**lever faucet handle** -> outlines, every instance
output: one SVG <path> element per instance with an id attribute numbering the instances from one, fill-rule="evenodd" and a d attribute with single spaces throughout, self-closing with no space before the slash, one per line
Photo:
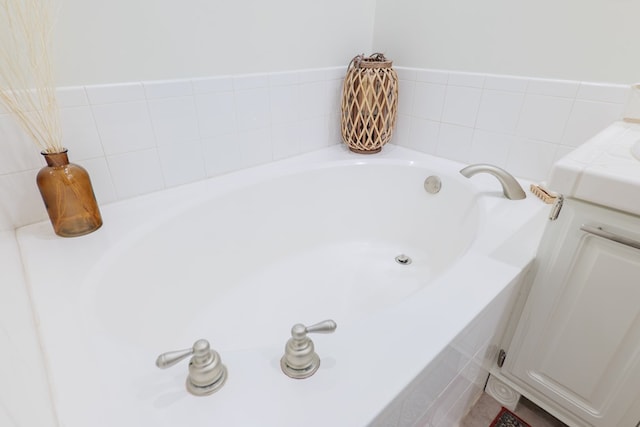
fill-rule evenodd
<path id="1" fill-rule="evenodd" d="M 156 360 L 156 366 L 161 369 L 166 369 L 176 364 L 182 360 L 193 354 L 193 347 L 188 349 L 167 352 L 160 355 L 158 357 Z"/>
<path id="2" fill-rule="evenodd" d="M 335 331 L 337 327 L 336 322 L 330 319 L 306 327 L 306 333 L 331 333 Z"/>
<path id="3" fill-rule="evenodd" d="M 189 365 L 189 373 L 186 383 L 186 387 L 189 392 L 197 396 L 202 396 L 211 394 L 219 389 L 226 382 L 227 372 L 226 367 L 222 364 L 218 353 L 210 348 L 210 343 L 206 340 L 202 339 L 195 342 L 192 348 L 188 349 L 168 352 L 161 354 L 156 360 L 156 366 L 162 369 L 165 369 L 174 365 L 192 355 Z"/>
<path id="4" fill-rule="evenodd" d="M 319 357 L 315 351 L 313 341 L 307 337 L 307 333 L 330 333 L 335 331 L 337 327 L 336 321 L 331 320 L 326 320 L 307 327 L 301 324 L 297 324 L 292 327 L 291 336 L 285 347 L 285 353 L 280 362 L 282 371 L 288 376 L 292 378 L 299 379 L 307 378 L 315 373 L 319 367 L 320 363 Z"/>

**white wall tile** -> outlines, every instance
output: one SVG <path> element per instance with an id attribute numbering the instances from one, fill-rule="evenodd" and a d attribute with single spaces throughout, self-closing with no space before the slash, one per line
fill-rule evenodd
<path id="1" fill-rule="evenodd" d="M 577 98 L 583 100 L 597 101 L 622 104 L 625 104 L 631 92 L 631 87 L 628 85 L 622 85 L 602 84 L 582 82 L 577 93 Z"/>
<path id="2" fill-rule="evenodd" d="M 215 176 L 242 168 L 242 162 L 239 142 L 237 134 L 228 134 L 226 135 L 221 135 L 217 137 L 202 139 L 206 174 L 209 177 Z"/>
<path id="3" fill-rule="evenodd" d="M 418 70 L 414 68 L 393 66 L 395 71 L 398 76 L 399 80 L 415 81 Z"/>
<path id="4" fill-rule="evenodd" d="M 401 146 L 408 147 L 411 130 L 411 122 L 413 118 L 407 115 L 402 115 L 398 114 L 396 122 L 396 125 L 392 136 L 391 143 Z"/>
<path id="5" fill-rule="evenodd" d="M 449 73 L 445 71 L 437 70 L 418 70 L 415 75 L 415 81 L 422 82 L 445 85 L 449 83 Z"/>
<path id="6" fill-rule="evenodd" d="M 516 130 L 518 135 L 527 138 L 552 142 L 559 142 L 562 138 L 563 133 L 573 105 L 573 99 L 560 98 L 548 96 L 532 95 L 528 94 L 525 98 L 518 125 Z"/>
<path id="7" fill-rule="evenodd" d="M 86 90 L 90 103 L 94 105 L 140 101 L 145 99 L 144 89 L 141 83 L 124 83 L 120 84 L 96 85 L 86 87 Z"/>
<path id="8" fill-rule="evenodd" d="M 301 136 L 300 143 L 300 148 L 303 153 L 312 151 L 327 147 L 328 145 L 328 117 L 317 117 L 300 121 L 300 132 Z"/>
<path id="9" fill-rule="evenodd" d="M 290 157 L 301 153 L 302 135 L 301 131 L 302 127 L 300 122 L 289 122 L 291 123 L 274 124 L 272 128 L 273 156 L 274 160 Z"/>
<path id="10" fill-rule="evenodd" d="M 228 76 L 220 76 L 216 77 L 198 78 L 192 79 L 193 90 L 195 94 L 199 94 L 217 92 L 228 92 L 233 91 L 233 82 L 232 77 Z"/>
<path id="11" fill-rule="evenodd" d="M 159 146 L 181 144 L 187 142 L 191 142 L 199 139 L 199 135 L 197 115 L 194 98 L 190 96 L 185 97 L 167 98 L 150 100 L 148 103 L 149 111 L 157 142 Z"/>
<path id="12" fill-rule="evenodd" d="M 131 103 L 123 103 L 96 105 L 92 107 L 99 135 L 106 155 L 112 155 L 150 148 L 155 146 L 155 140 L 146 102 L 133 102 Z"/>
<path id="13" fill-rule="evenodd" d="M 267 88 L 262 88 L 250 90 L 235 92 L 235 99 L 238 129 L 239 132 L 269 127 L 271 118 L 270 116 L 269 93 Z"/>
<path id="14" fill-rule="evenodd" d="M 70 161 L 87 159 L 105 156 L 91 108 L 88 106 L 82 106 L 70 108 L 60 108 L 60 122 L 63 133 L 63 146 L 69 150 L 68 156 Z"/>
<path id="15" fill-rule="evenodd" d="M 437 121 L 441 120 L 445 103 L 445 99 L 447 91 L 447 87 L 443 85 L 427 83 L 417 82 L 415 84 L 415 91 L 413 101 L 412 113 L 411 114 L 419 118 Z"/>
<path id="16" fill-rule="evenodd" d="M 535 141 L 522 138 L 518 138 L 514 142 L 511 147 L 507 163 L 507 170 L 514 175 L 518 177 L 530 179 L 536 181 L 542 181 L 546 179 L 555 157 L 556 145 L 540 141 Z"/>
<path id="17" fill-rule="evenodd" d="M 36 184 L 36 175 L 39 170 L 35 169 L 3 175 L 0 175 L 0 192 L 4 200 L 10 201 L 10 203 L 3 203 L 0 207 L 6 217 L 15 227 L 19 227 L 47 219 L 46 209 Z"/>
<path id="18" fill-rule="evenodd" d="M 216 92 L 197 95 L 195 96 L 199 130 L 200 128 L 200 136 L 204 138 L 236 132 L 236 122 L 235 105 L 233 92 Z"/>
<path id="19" fill-rule="evenodd" d="M 271 113 L 271 121 L 273 124 L 282 123 L 288 123 L 297 121 L 300 116 L 299 90 L 297 85 L 290 85 L 288 86 L 277 86 L 269 89 L 269 101 Z"/>
<path id="20" fill-rule="evenodd" d="M 269 84 L 269 79 L 267 74 L 259 73 L 261 74 L 249 74 L 236 76 L 232 78 L 233 83 L 233 87 L 235 91 L 243 91 L 253 89 L 266 88 Z"/>
<path id="21" fill-rule="evenodd" d="M 0 175 L 3 174 L 13 173 L 36 168 L 43 166 L 44 162 L 41 155 L 39 154 L 41 150 L 22 130 L 14 117 L 8 114 L 0 114 L 0 134 L 5 148 L 0 158 Z"/>
<path id="22" fill-rule="evenodd" d="M 624 108 L 624 104 L 615 104 L 604 102 L 599 102 L 576 100 L 574 104 L 570 115 L 568 119 L 565 132 L 561 142 L 565 145 L 578 146 L 585 142 L 614 121 L 619 120 L 622 116 Z"/>
<path id="23" fill-rule="evenodd" d="M 440 122 L 411 117 L 409 118 L 410 124 L 410 129 L 408 138 L 405 142 L 404 138 L 400 141 L 400 145 L 422 152 L 435 155 L 438 143 L 438 137 L 441 125 Z"/>
<path id="24" fill-rule="evenodd" d="M 486 90 L 483 93 L 479 108 L 476 124 L 476 128 L 486 130 L 500 132 L 514 132 L 516 128 L 524 100 L 524 94 L 520 93 Z"/>
<path id="25" fill-rule="evenodd" d="M 322 82 L 328 80 L 328 74 L 326 69 L 308 69 L 306 70 L 302 70 L 298 72 L 299 78 L 299 82 L 302 84 L 316 82 Z"/>
<path id="26" fill-rule="evenodd" d="M 484 90 L 493 90 L 513 92 L 523 93 L 527 90 L 529 79 L 521 77 L 493 75 L 487 75 L 485 79 L 484 86 Z"/>
<path id="27" fill-rule="evenodd" d="M 442 114 L 442 122 L 470 127 L 475 125 L 477 115 L 481 98 L 482 90 L 468 87 L 448 86 L 446 90 L 446 94 L 444 106 Z"/>
<path id="28" fill-rule="evenodd" d="M 299 73 L 295 71 L 288 71 L 286 72 L 279 72 L 269 73 L 268 78 L 269 86 L 272 87 L 291 85 L 297 85 L 299 82 Z"/>
<path id="29" fill-rule="evenodd" d="M 325 81 L 320 81 L 318 82 L 304 83 L 299 86 L 300 118 L 301 120 L 320 117 L 327 115 L 329 111 L 331 111 L 333 106 L 329 104 L 330 98 L 328 94 L 328 83 Z"/>
<path id="30" fill-rule="evenodd" d="M 100 157 L 83 160 L 80 165 L 86 169 L 89 174 L 95 196 L 99 206 L 104 204 L 113 202 L 118 199 L 108 165 L 105 157 Z"/>
<path id="31" fill-rule="evenodd" d="M 146 99 L 155 99 L 173 97 L 178 97 L 189 96 L 193 94 L 193 88 L 191 80 L 181 79 L 177 80 L 171 80 L 155 81 L 143 82 Z"/>
<path id="32" fill-rule="evenodd" d="M 575 81 L 544 79 L 534 79 L 529 79 L 529 83 L 527 89 L 527 93 L 537 95 L 552 96 L 557 97 L 574 98 L 577 94 L 580 83 Z"/>
<path id="33" fill-rule="evenodd" d="M 167 187 L 171 187 L 188 183 L 206 178 L 204 154 L 203 153 L 203 145 L 198 141 L 178 145 L 174 145 L 162 146 L 158 148 L 158 153 L 165 183 Z"/>
<path id="34" fill-rule="evenodd" d="M 56 89 L 56 100 L 60 108 L 84 106 L 89 104 L 87 95 L 86 94 L 85 88 L 81 86 L 75 87 L 64 87 Z"/>
<path id="35" fill-rule="evenodd" d="M 238 134 L 238 142 L 240 149 L 241 167 L 249 167 L 269 162 L 273 160 L 273 153 L 271 141 L 271 134 L 269 129 L 260 129 L 239 133 Z"/>
<path id="36" fill-rule="evenodd" d="M 449 159 L 462 162 L 469 162 L 469 158 L 471 150 L 473 133 L 473 129 L 468 127 L 458 126 L 445 123 L 442 123 L 440 128 L 436 153 L 439 156 Z"/>
<path id="37" fill-rule="evenodd" d="M 458 72 L 449 72 L 448 85 L 453 86 L 480 88 L 484 86 L 485 75 L 480 73 Z"/>
<path id="38" fill-rule="evenodd" d="M 476 129 L 472 139 L 471 150 L 469 158 L 469 163 L 487 163 L 496 165 L 502 167 L 506 167 L 509 150 L 515 138 L 513 135 L 503 134 Z"/>
<path id="39" fill-rule="evenodd" d="M 157 149 L 152 149 L 126 153 L 107 157 L 107 161 L 110 169 L 116 193 L 119 199 L 123 199 L 140 195 L 160 190 L 164 188 L 164 184 Z"/>
<path id="40" fill-rule="evenodd" d="M 398 98 L 397 115 L 413 115 L 413 105 L 414 101 L 415 93 L 416 82 L 411 80 L 399 80 L 398 85 L 399 89 Z"/>

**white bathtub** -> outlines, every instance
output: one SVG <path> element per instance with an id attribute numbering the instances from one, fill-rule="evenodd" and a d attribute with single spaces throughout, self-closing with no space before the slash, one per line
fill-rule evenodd
<path id="1" fill-rule="evenodd" d="M 469 180 L 456 173 L 463 165 L 388 145 L 380 155 L 361 156 L 338 147 L 102 207 L 105 226 L 93 234 L 72 240 L 55 237 L 46 222 L 19 229 L 18 239 L 38 321 L 59 423 L 64 427 L 139 426 L 336 426 L 387 425 L 384 409 L 516 278 L 531 261 L 547 208 L 532 196 L 522 201 L 506 201 L 495 178 L 478 176 Z M 155 356 L 166 351 L 187 348 L 204 337 L 220 355 L 230 374 L 223 389 L 208 397 L 193 397 L 185 391 L 187 361 L 164 371 L 154 367 Z M 305 380 L 293 380 L 282 373 L 278 364 L 293 323 L 311 324 L 331 317 L 339 324 L 335 334 L 311 336 L 322 362 L 317 374 Z M 422 181 L 429 175 L 440 175 L 443 186 L 438 195 L 425 192 Z M 406 253 L 414 262 L 401 266 L 393 258 Z"/>

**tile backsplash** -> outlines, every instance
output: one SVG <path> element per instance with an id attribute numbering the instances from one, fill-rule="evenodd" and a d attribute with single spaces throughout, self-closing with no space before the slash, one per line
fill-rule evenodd
<path id="1" fill-rule="evenodd" d="M 339 115 L 341 89 L 345 66 L 287 72 L 65 88 L 57 90 L 65 145 L 69 150 L 70 160 L 88 169 L 100 205 L 322 148 L 340 142 Z M 517 176 L 538 180 L 544 179 L 554 161 L 621 116 L 630 91 L 628 86 L 395 67 L 400 79 L 400 89 L 397 126 L 392 143 L 466 163 L 488 162 L 504 167 Z M 35 184 L 35 174 L 44 163 L 34 144 L 27 139 L 9 114 L 0 111 L 0 138 L 5 148 L 0 160 L 0 230 L 8 230 L 45 219 L 46 213 Z"/>
<path id="2" fill-rule="evenodd" d="M 539 181 L 545 180 L 553 163 L 615 120 L 621 119 L 631 90 L 629 86 L 583 82 L 426 70 L 397 67 L 400 83 L 400 97 L 397 128 L 393 140 L 396 144 L 434 155 L 466 163 L 490 163 L 503 167 L 516 176 Z"/>

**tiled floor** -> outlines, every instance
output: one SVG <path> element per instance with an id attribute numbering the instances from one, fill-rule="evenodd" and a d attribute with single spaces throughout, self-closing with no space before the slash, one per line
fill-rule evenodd
<path id="1" fill-rule="evenodd" d="M 501 406 L 497 401 L 484 392 L 481 397 L 460 424 L 460 427 L 489 427 L 491 423 L 500 412 Z M 567 426 L 523 397 L 514 413 L 532 427 L 567 427 Z"/>

